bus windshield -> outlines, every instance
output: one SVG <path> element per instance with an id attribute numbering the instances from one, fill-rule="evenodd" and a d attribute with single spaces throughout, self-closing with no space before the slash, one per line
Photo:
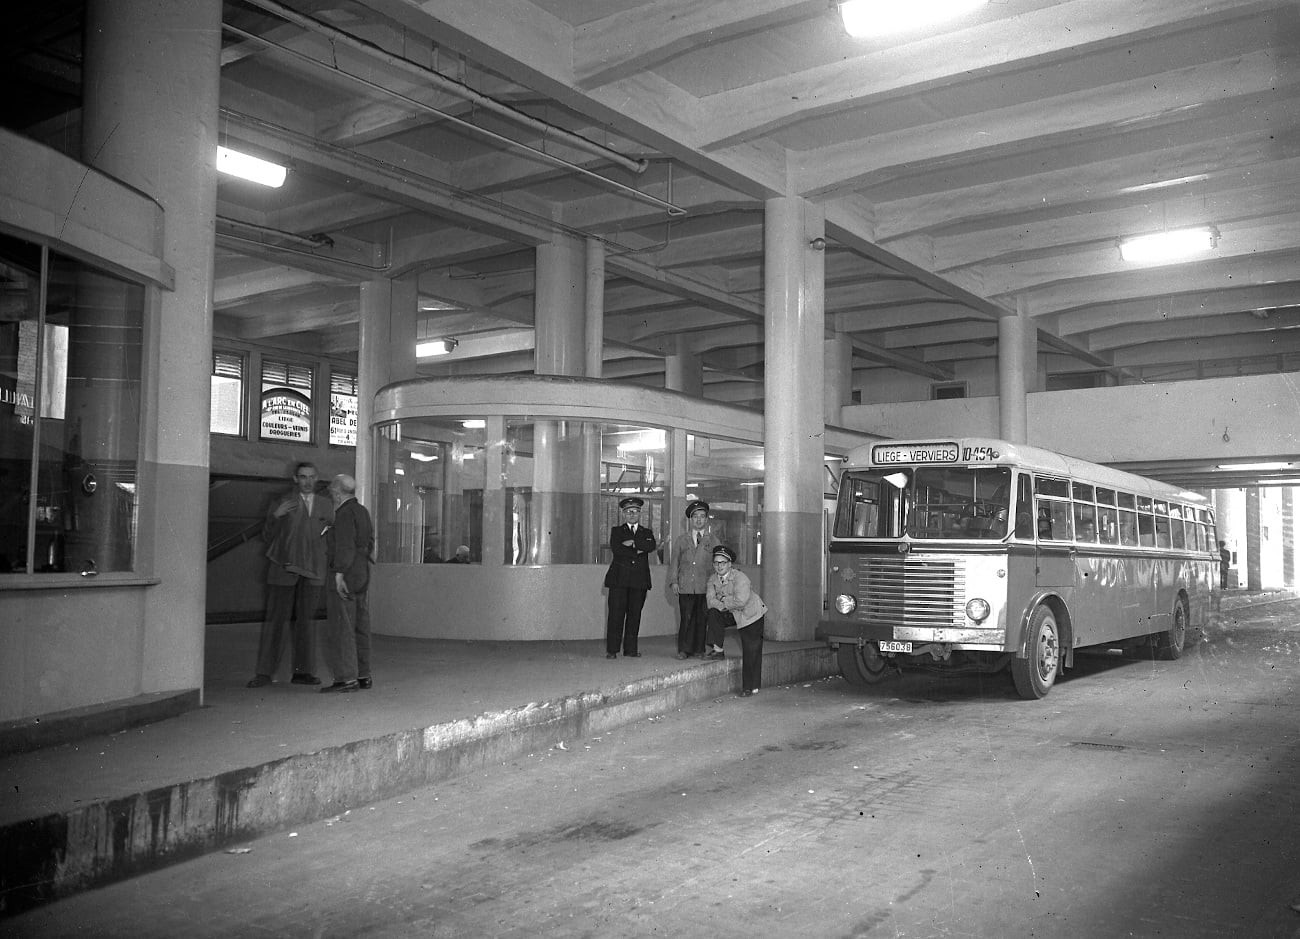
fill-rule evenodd
<path id="1" fill-rule="evenodd" d="M 1007 533 L 1007 519 L 1010 514 L 1011 469 L 1007 467 L 923 466 L 845 472 L 841 481 L 834 534 L 842 538 L 889 538 L 938 539 L 1003 538 Z"/>

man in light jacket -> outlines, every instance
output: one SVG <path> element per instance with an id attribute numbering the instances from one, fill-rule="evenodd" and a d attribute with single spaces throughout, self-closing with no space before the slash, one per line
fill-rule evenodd
<path id="1" fill-rule="evenodd" d="M 720 544 L 713 552 L 714 572 L 707 585 L 707 609 L 706 643 L 709 647 L 705 659 L 724 659 L 723 636 L 726 627 L 735 624 L 740 638 L 742 651 L 742 696 L 748 697 L 756 693 L 761 685 L 762 655 L 766 607 L 761 598 L 752 588 L 749 578 L 733 566 L 735 554 L 729 547 Z"/>

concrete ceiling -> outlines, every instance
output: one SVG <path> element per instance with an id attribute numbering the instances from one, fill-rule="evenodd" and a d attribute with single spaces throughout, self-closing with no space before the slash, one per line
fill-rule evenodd
<path id="1" fill-rule="evenodd" d="M 848 38 L 829 0 L 346 0 L 228 1 L 221 90 L 223 143 L 288 163 L 289 182 L 277 191 L 223 178 L 220 185 L 215 299 L 218 335 L 347 357 L 357 349 L 358 284 L 378 276 L 419 275 L 423 335 L 459 339 L 453 355 L 421 365 L 430 376 L 532 371 L 533 247 L 559 233 L 603 238 L 607 249 L 605 377 L 661 386 L 666 353 L 682 350 L 702 356 L 706 397 L 761 408 L 763 396 L 763 205 L 772 196 L 802 195 L 825 206 L 826 329 L 852 338 L 855 388 L 868 387 L 892 369 L 933 381 L 956 380 L 997 355 L 997 319 L 1023 307 L 1038 324 L 1040 359 L 1057 385 L 1186 379 L 1300 370 L 1300 3 L 1231 0 L 999 0 L 940 28 L 881 41 Z M 6 125 L 57 145 L 65 143 L 79 79 L 76 2 L 57 0 L 25 12 L 6 46 L 4 73 L 36 90 L 6 102 Z M 1199 262 L 1137 267 L 1120 261 L 1118 238 L 1199 224 L 1215 226 L 1218 246 Z"/>

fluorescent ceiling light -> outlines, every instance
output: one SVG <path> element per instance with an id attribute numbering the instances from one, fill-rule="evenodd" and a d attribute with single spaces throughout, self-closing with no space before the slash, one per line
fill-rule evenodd
<path id="1" fill-rule="evenodd" d="M 422 358 L 445 355 L 453 351 L 458 344 L 458 340 L 451 338 L 419 342 L 416 346 L 416 352 L 417 358 Z"/>
<path id="2" fill-rule="evenodd" d="M 284 184 L 287 174 L 286 167 L 224 147 L 218 146 L 217 167 L 219 172 L 245 179 L 273 188 L 279 188 Z"/>
<path id="3" fill-rule="evenodd" d="M 839 5 L 845 30 L 853 37 L 870 38 L 891 35 L 922 28 L 954 18 L 985 5 L 987 0 L 883 0 L 847 0 Z"/>
<path id="4" fill-rule="evenodd" d="M 1208 174 L 1198 174 L 1121 188 L 1120 192 L 1126 194 L 1148 191 L 1203 181 L 1209 178 Z"/>
<path id="5" fill-rule="evenodd" d="M 1216 468 L 1222 470 L 1249 470 L 1267 471 L 1280 470 L 1289 468 L 1294 464 L 1284 461 L 1275 461 L 1271 462 L 1246 463 L 1224 464 L 1219 464 Z"/>
<path id="6" fill-rule="evenodd" d="M 1119 247 L 1122 260 L 1131 263 L 1157 263 L 1181 260 L 1210 251 L 1217 246 L 1218 232 L 1214 227 L 1198 227 L 1120 239 Z"/>
<path id="7" fill-rule="evenodd" d="M 468 429 L 478 429 L 485 428 L 487 422 L 483 419 L 469 419 L 461 422 L 463 428 Z"/>

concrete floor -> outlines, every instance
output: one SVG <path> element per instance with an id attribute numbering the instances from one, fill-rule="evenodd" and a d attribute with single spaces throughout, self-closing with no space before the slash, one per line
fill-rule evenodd
<path id="1" fill-rule="evenodd" d="M 1238 608 L 1173 664 L 1089 655 L 1041 702 L 1020 701 L 1005 676 L 938 680 L 919 674 L 860 692 L 836 678 L 765 689 L 754 699 L 721 697 L 524 755 L 386 801 L 351 807 L 339 815 L 41 908 L 0 924 L 12 936 L 858 936 L 1095 936 L 1300 937 L 1300 720 L 1300 600 Z"/>

